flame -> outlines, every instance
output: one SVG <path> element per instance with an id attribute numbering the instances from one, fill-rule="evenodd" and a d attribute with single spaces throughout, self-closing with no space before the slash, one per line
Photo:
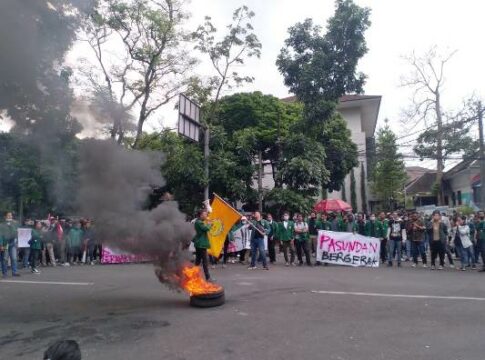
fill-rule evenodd
<path id="1" fill-rule="evenodd" d="M 199 266 L 187 265 L 182 268 L 182 274 L 180 283 L 182 288 L 191 296 L 218 292 L 223 288 L 220 285 L 214 284 L 206 281 L 202 276 L 201 270 Z"/>

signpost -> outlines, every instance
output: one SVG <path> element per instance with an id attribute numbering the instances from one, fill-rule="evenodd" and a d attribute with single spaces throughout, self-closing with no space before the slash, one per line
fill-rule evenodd
<path id="1" fill-rule="evenodd" d="M 180 94 L 179 99 L 178 133 L 192 141 L 199 142 L 200 136 L 200 130 L 204 131 L 204 156 L 205 160 L 204 171 L 206 178 L 209 179 L 209 157 L 210 153 L 209 146 L 210 136 L 209 129 L 201 124 L 201 111 L 200 106 L 183 94 Z M 204 196 L 205 200 L 209 200 L 209 188 L 207 184 L 204 190 Z"/>

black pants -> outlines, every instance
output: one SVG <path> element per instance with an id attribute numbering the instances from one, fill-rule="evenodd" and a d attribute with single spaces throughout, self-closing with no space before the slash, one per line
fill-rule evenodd
<path id="1" fill-rule="evenodd" d="M 306 262 L 307 265 L 311 265 L 311 260 L 309 250 L 308 241 L 296 241 L 295 239 L 295 245 L 298 259 L 300 264 L 303 264 L 303 253 L 305 254 Z"/>
<path id="2" fill-rule="evenodd" d="M 444 266 L 445 252 L 445 245 L 440 241 L 432 241 L 430 242 L 431 256 L 431 266 L 435 266 L 436 259 L 439 255 L 440 262 L 440 266 Z"/>
<path id="3" fill-rule="evenodd" d="M 269 258 L 271 263 L 274 263 L 276 261 L 275 242 L 274 238 L 272 237 L 268 239 L 268 252 Z"/>
<path id="4" fill-rule="evenodd" d="M 478 242 L 478 246 L 480 254 L 481 254 L 482 260 L 483 269 L 485 269 L 485 239 L 483 240 L 479 239 Z"/>
<path id="5" fill-rule="evenodd" d="M 413 261 L 416 265 L 418 262 L 418 255 L 420 255 L 421 256 L 423 265 L 427 265 L 427 257 L 425 249 L 423 242 L 417 241 L 412 241 L 411 244 L 411 251 L 413 259 Z"/>
<path id="6" fill-rule="evenodd" d="M 245 261 L 245 257 L 246 255 L 247 249 L 244 249 L 240 251 L 239 254 L 239 262 L 243 263 Z"/>
<path id="7" fill-rule="evenodd" d="M 205 276 L 206 280 L 210 280 L 210 276 L 208 266 L 208 260 L 207 249 L 203 248 L 196 248 L 196 256 L 195 265 L 199 266 L 202 262 L 203 269 Z"/>
<path id="8" fill-rule="evenodd" d="M 388 253 L 387 244 L 387 239 L 382 239 L 384 240 L 381 240 L 380 254 L 380 258 L 382 262 L 386 262 L 387 258 L 387 251 Z"/>
<path id="9" fill-rule="evenodd" d="M 30 251 L 30 255 L 31 265 L 32 270 L 36 269 L 37 267 L 37 262 L 41 252 L 41 250 L 37 249 L 32 249 L 31 247 Z"/>
<path id="10" fill-rule="evenodd" d="M 289 263 L 294 263 L 295 259 L 295 251 L 294 246 L 292 243 L 292 241 L 282 241 L 281 243 L 282 249 L 286 263 L 291 262 Z M 290 262 L 288 259 L 288 247 L 290 251 Z"/>

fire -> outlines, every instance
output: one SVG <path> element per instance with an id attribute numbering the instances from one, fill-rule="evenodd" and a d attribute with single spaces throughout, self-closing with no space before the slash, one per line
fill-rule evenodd
<path id="1" fill-rule="evenodd" d="M 195 295 L 207 294 L 211 293 L 215 293 L 223 289 L 221 286 L 208 282 L 203 278 L 200 267 L 199 266 L 187 265 L 182 269 L 181 286 L 190 296 Z"/>

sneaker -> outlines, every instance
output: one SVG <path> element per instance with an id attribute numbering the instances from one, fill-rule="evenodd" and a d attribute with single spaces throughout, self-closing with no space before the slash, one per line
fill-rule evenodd
<path id="1" fill-rule="evenodd" d="M 450 266 L 449 267 L 453 269 L 455 268 L 455 265 L 454 264 L 450 264 Z"/>
<path id="2" fill-rule="evenodd" d="M 248 267 L 248 270 L 255 270 L 258 268 L 256 266 L 250 267 L 252 266 Z"/>
<path id="3" fill-rule="evenodd" d="M 267 267 L 263 267 L 263 270 L 269 270 L 269 268 Z"/>
<path id="4" fill-rule="evenodd" d="M 472 269 L 475 270 L 477 269 L 475 264 L 474 266 L 473 264 Z"/>
<path id="5" fill-rule="evenodd" d="M 40 271 L 37 269 L 32 269 L 32 273 L 35 274 L 40 274 Z"/>
<path id="6" fill-rule="evenodd" d="M 13 273 L 12 276 L 15 277 L 19 277 L 22 276 L 18 273 Z"/>
<path id="7" fill-rule="evenodd" d="M 65 262 L 60 265 L 64 267 L 68 267 L 71 265 L 67 262 Z"/>
<path id="8" fill-rule="evenodd" d="M 440 265 L 438 268 L 438 270 L 443 270 L 443 266 Z"/>
<path id="9" fill-rule="evenodd" d="M 94 266 L 92 265 L 95 265 L 95 263 L 96 262 L 92 261 L 91 260 L 90 265 Z"/>
<path id="10" fill-rule="evenodd" d="M 211 269 L 216 269 L 216 265 L 211 265 Z"/>
<path id="11" fill-rule="evenodd" d="M 423 264 L 422 266 L 423 268 L 427 268 L 427 264 Z"/>
<path id="12" fill-rule="evenodd" d="M 400 268 L 401 267 L 401 263 L 398 263 L 397 266 L 398 267 Z"/>
<path id="13" fill-rule="evenodd" d="M 296 268 L 297 264 L 293 263 L 291 263 L 291 266 L 295 266 Z"/>
<path id="14" fill-rule="evenodd" d="M 430 269 L 432 270 L 436 270 L 436 269 L 435 265 L 431 265 Z"/>
<path id="15" fill-rule="evenodd" d="M 466 269 L 467 268 L 463 267 L 462 266 L 461 271 L 466 271 Z"/>
<path id="16" fill-rule="evenodd" d="M 414 268 L 418 267 L 417 266 L 417 264 L 413 263 L 412 266 Z"/>
<path id="17" fill-rule="evenodd" d="M 290 266 L 290 263 L 286 262 L 285 265 L 285 266 L 289 267 L 287 266 Z"/>

